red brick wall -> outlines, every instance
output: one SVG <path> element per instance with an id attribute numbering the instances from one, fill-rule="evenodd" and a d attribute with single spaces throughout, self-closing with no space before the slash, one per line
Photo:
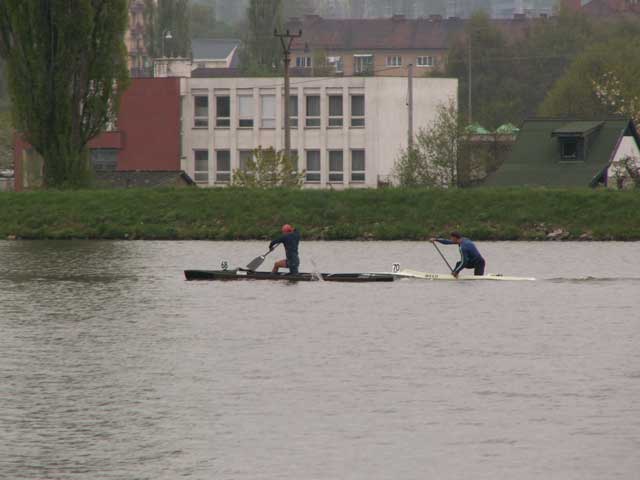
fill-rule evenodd
<path id="1" fill-rule="evenodd" d="M 122 148 L 118 160 L 118 170 L 180 170 L 180 80 L 176 78 L 140 78 L 133 79 L 129 88 L 123 95 L 117 129 L 122 133 Z"/>

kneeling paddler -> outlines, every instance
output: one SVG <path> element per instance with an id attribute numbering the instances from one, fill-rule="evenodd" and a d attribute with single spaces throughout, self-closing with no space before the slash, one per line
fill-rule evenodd
<path id="1" fill-rule="evenodd" d="M 272 272 L 277 274 L 280 268 L 287 268 L 291 274 L 295 274 L 299 273 L 299 267 L 300 261 L 298 252 L 298 248 L 301 237 L 299 231 L 288 224 L 282 225 L 282 235 L 276 239 L 272 240 L 269 246 L 270 250 L 279 244 L 283 244 L 286 252 L 286 259 L 275 262 Z"/>

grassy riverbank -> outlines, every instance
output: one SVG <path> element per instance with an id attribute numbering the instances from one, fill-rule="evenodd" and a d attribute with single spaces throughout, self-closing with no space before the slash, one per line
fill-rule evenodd
<path id="1" fill-rule="evenodd" d="M 549 239 L 640 240 L 640 193 L 587 190 L 506 189 L 434 190 L 408 190 L 398 189 L 331 191 L 312 191 L 215 189 L 130 190 L 0 193 L 0 238 L 49 239 L 89 238 L 94 239 L 266 239 L 277 233 L 279 225 L 286 222 L 299 226 L 305 239 L 331 239 L 420 240 L 456 229 L 477 240 L 538 240 Z"/>

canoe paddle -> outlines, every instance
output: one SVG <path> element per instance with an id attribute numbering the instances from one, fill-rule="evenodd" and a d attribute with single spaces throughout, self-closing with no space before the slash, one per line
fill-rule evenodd
<path id="1" fill-rule="evenodd" d="M 254 271 L 262 265 L 266 258 L 273 250 L 274 249 L 270 249 L 269 251 L 262 255 L 257 257 L 249 263 L 246 267 L 246 269 L 250 271 Z"/>
<path id="2" fill-rule="evenodd" d="M 436 244 L 435 241 L 432 241 L 432 243 L 435 248 L 438 252 L 448 267 L 452 275 L 454 274 L 454 272 L 451 266 Z"/>

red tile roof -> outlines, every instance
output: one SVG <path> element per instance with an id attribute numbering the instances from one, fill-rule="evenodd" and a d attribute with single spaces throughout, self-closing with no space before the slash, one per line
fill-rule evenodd
<path id="1" fill-rule="evenodd" d="M 409 19 L 402 17 L 371 19 L 328 19 L 317 16 L 307 16 L 302 19 L 291 19 L 287 26 L 290 31 L 295 32 L 302 28 L 303 36 L 293 41 L 292 49 L 297 51 L 304 50 L 306 46 L 313 49 L 336 50 L 400 50 L 423 49 L 448 49 L 455 37 L 463 32 L 467 21 L 459 19 Z M 524 36 L 534 20 L 528 19 L 511 19 L 509 20 L 492 20 L 492 23 L 504 33 L 508 39 L 515 40 Z"/>

